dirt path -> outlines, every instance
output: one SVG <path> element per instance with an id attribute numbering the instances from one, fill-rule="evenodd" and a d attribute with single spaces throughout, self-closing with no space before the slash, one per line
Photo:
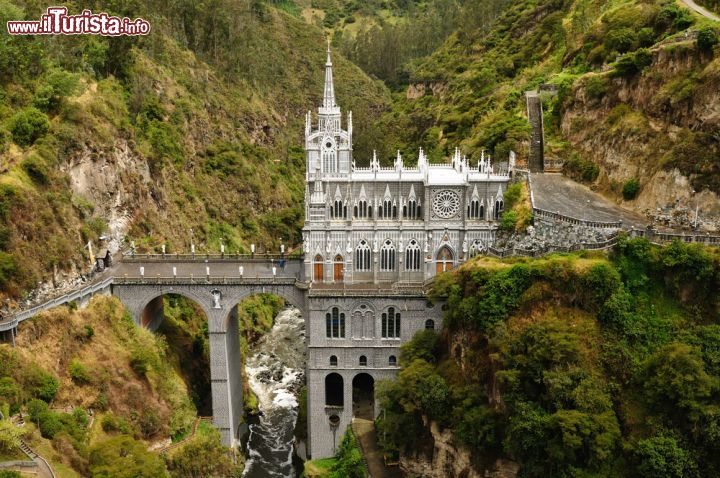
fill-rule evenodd
<path id="1" fill-rule="evenodd" d="M 372 421 L 358 418 L 354 418 L 352 425 L 353 431 L 357 438 L 366 461 L 369 473 L 369 478 L 401 478 L 402 474 L 397 467 L 390 468 L 385 466 L 382 453 L 377 444 L 377 439 L 375 429 Z"/>
<path id="2" fill-rule="evenodd" d="M 703 7 L 699 5 L 693 0 L 681 0 L 683 4 L 684 4 L 689 8 L 701 15 L 709 19 L 720 22 L 720 16 L 717 15 L 709 11 Z"/>

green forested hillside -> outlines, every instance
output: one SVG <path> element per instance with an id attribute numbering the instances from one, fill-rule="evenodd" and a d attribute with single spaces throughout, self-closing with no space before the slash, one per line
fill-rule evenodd
<path id="1" fill-rule="evenodd" d="M 385 158 L 393 155 L 396 146 L 412 158 L 418 146 L 423 146 L 433 160 L 441 161 L 459 144 L 474 160 L 484 148 L 498 160 L 505 160 L 511 148 L 526 158 L 530 126 L 525 117 L 524 92 L 545 84 L 555 85 L 557 95 L 544 95 L 546 156 L 565 160 L 565 173 L 581 181 L 594 182 L 607 194 L 641 211 L 676 206 L 675 202 L 691 196 L 693 189 L 701 194 L 705 215 L 720 215 L 718 176 L 720 123 L 715 106 L 720 85 L 720 60 L 717 47 L 720 24 L 700 16 L 672 0 L 637 1 L 565 0 L 473 3 L 472 9 L 485 12 L 484 22 L 469 24 L 457 23 L 451 36 L 431 54 L 403 64 L 392 77 L 401 79 L 396 85 L 391 110 L 382 118 L 394 146 L 382 151 Z M 362 39 L 363 54 L 377 59 L 387 48 L 387 37 L 375 33 Z M 639 194 L 621 194 L 624 184 L 634 183 Z M 363 66 L 375 75 L 374 66 Z M 495 11 L 501 14 L 493 21 Z"/>
<path id="2" fill-rule="evenodd" d="M 263 2 L 220 0 L 200 5 L 190 2 L 70 2 L 70 11 L 88 9 L 149 19 L 154 32 L 145 38 L 49 37 L 11 37 L 4 34 L 0 39 L 0 215 L 0 288 L 4 296 L 17 297 L 40 280 L 49 280 L 55 271 L 86 268 L 85 243 L 107 232 L 121 238 L 125 233 L 142 249 L 152 249 L 167 241 L 169 250 L 189 249 L 191 228 L 198 248 L 218 250 L 221 238 L 230 250 L 247 249 L 251 240 L 266 247 L 297 243 L 302 216 L 304 158 L 301 147 L 304 112 L 318 104 L 322 89 L 325 44 L 322 31 L 289 14 Z M 336 53 L 335 59 L 338 96 L 361 117 L 372 117 L 387 101 L 386 89 Z M 0 1 L 0 20 L 38 18 L 46 6 L 40 2 L 12 2 Z M 370 155 L 374 124 L 365 121 L 355 127 L 356 150 L 362 155 Z"/>
<path id="3" fill-rule="evenodd" d="M 641 240 L 623 240 L 609 260 L 601 255 L 585 254 L 510 261 L 479 259 L 437 279 L 434 292 L 449 299 L 442 335 L 429 331 L 421 332 L 402 349 L 402 368 L 397 381 L 381 386 L 385 415 L 380 421 L 380 435 L 386 437 L 385 446 L 408 457 L 432 457 L 433 442 L 423 417 L 451 431 L 454 444 L 469 451 L 478 474 L 500 456 L 520 463 L 520 477 L 708 477 L 720 474 L 718 446 L 720 383 L 719 315 L 720 259 L 717 252 L 678 243 L 660 248 Z"/>

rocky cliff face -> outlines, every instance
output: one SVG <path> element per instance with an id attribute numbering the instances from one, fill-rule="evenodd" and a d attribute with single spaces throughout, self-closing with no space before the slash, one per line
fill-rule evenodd
<path id="1" fill-rule="evenodd" d="M 490 463 L 478 463 L 477 459 L 473 459 L 473 454 L 468 448 L 457 444 L 452 437 L 452 430 L 440 430 L 437 423 L 433 422 L 427 424 L 431 436 L 432 451 L 429 455 L 422 452 L 413 455 L 403 454 L 400 459 L 400 466 L 403 471 L 410 476 L 421 476 L 427 478 L 516 478 L 520 466 L 512 461 L 504 459 L 497 459 Z"/>
<path id="2" fill-rule="evenodd" d="M 614 78 L 608 73 L 591 73 L 577 81 L 562 117 L 561 127 L 564 135 L 582 154 L 600 166 L 601 173 L 597 182 L 598 187 L 628 207 L 653 216 L 662 223 L 675 226 L 686 226 L 694 222 L 696 206 L 700 211 L 699 224 L 714 231 L 720 227 L 720 169 L 718 144 L 720 139 L 720 58 L 713 58 L 712 54 L 699 52 L 694 41 L 690 40 L 658 46 L 652 53 L 652 64 L 640 76 L 628 78 Z M 641 189 L 636 199 L 623 200 L 620 192 L 624 182 L 637 178 Z"/>

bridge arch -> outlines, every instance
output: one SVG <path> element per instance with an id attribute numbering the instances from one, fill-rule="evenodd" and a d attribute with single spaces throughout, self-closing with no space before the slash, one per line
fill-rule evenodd
<path id="1" fill-rule="evenodd" d="M 112 284 L 112 291 L 132 313 L 136 324 L 156 330 L 162 321 L 162 297 L 168 294 L 175 294 L 185 297 L 194 302 L 202 309 L 208 320 L 210 358 L 210 371 L 213 419 L 215 426 L 219 429 L 224 444 L 233 447 L 237 442 L 243 409 L 239 328 L 237 305 L 245 299 L 256 294 L 272 294 L 283 298 L 287 303 L 297 307 L 307 319 L 307 291 L 296 286 L 294 281 L 280 280 L 276 283 L 270 278 L 262 278 L 254 282 L 249 278 L 246 283 L 228 282 L 224 280 L 188 282 L 175 281 L 164 283 L 160 281 L 131 279 Z"/>

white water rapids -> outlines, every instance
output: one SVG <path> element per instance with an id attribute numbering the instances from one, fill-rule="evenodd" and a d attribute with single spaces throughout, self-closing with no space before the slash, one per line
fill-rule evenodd
<path id="1" fill-rule="evenodd" d="M 303 384 L 306 358 L 305 345 L 305 322 L 297 308 L 286 308 L 279 313 L 270 332 L 266 334 L 252 347 L 245 367 L 250 387 L 257 396 L 259 408 L 261 413 L 259 419 L 249 425 L 248 456 L 243 477 L 248 478 L 263 478 L 272 477 L 293 478 L 298 475 L 293 465 L 293 434 L 297 416 L 298 404 L 297 393 Z"/>

